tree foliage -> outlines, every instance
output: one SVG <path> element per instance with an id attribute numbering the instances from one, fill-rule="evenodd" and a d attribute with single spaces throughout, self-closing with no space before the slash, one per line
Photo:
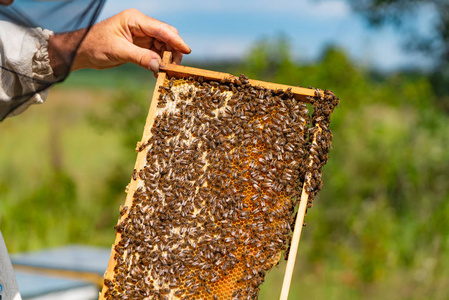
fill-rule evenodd
<path id="1" fill-rule="evenodd" d="M 449 1 L 445 0 L 348 0 L 351 6 L 365 17 L 372 26 L 381 26 L 387 24 L 391 24 L 404 31 L 405 41 L 405 46 L 412 49 L 424 52 L 439 58 L 437 67 L 443 65 L 447 67 L 449 59 Z M 432 28 L 431 32 L 426 32 L 417 27 L 416 16 L 424 11 L 432 15 Z"/>

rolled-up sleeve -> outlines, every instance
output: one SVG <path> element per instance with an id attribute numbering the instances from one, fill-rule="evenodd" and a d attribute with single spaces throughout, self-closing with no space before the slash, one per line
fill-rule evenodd
<path id="1" fill-rule="evenodd" d="M 19 114 L 27 109 L 30 105 L 35 104 L 43 103 L 47 97 L 48 89 L 42 90 L 46 83 L 54 81 L 53 72 L 50 65 L 50 60 L 48 54 L 48 41 L 53 32 L 39 28 L 26 28 L 4 21 L 0 21 L 0 120 L 7 116 L 7 117 Z"/>

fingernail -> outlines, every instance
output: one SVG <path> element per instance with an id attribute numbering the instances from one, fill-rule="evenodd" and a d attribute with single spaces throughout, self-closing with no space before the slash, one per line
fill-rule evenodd
<path id="1" fill-rule="evenodd" d="M 160 71 L 159 70 L 159 61 L 156 59 L 152 59 L 149 66 L 151 71 L 156 72 Z"/>

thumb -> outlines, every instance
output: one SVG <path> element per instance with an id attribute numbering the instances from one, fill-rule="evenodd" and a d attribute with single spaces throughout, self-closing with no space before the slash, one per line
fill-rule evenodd
<path id="1" fill-rule="evenodd" d="M 161 61 L 161 57 L 154 51 L 137 46 L 131 43 L 126 43 L 122 48 L 121 55 L 124 62 L 128 62 L 133 63 L 151 71 L 155 73 L 159 72 L 159 66 Z"/>

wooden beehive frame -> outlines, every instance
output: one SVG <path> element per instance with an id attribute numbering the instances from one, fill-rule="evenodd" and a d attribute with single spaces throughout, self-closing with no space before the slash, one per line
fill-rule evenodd
<path id="1" fill-rule="evenodd" d="M 172 64 L 172 52 L 165 52 L 161 64 L 154 91 L 141 142 L 137 144 L 137 149 L 143 143 L 151 138 L 151 132 L 156 114 L 159 96 L 159 87 L 163 85 L 168 76 L 173 76 L 177 78 L 185 78 L 192 77 L 196 78 L 201 77 L 205 80 L 211 80 L 218 81 L 226 79 L 234 80 L 236 77 L 230 74 Z M 297 252 L 307 206 L 309 196 L 305 188 L 309 181 L 305 181 L 303 187 L 294 230 L 280 298 L 282 300 L 287 300 L 291 281 Z M 295 99 L 304 102 L 309 103 L 308 97 L 315 97 L 316 90 L 305 88 L 267 82 L 257 80 L 249 79 L 249 83 L 254 86 L 259 86 L 270 89 L 276 90 L 280 89 L 285 90 L 290 89 Z M 116 263 L 114 258 L 115 252 L 114 246 L 118 244 L 121 239 L 121 234 L 117 232 L 107 269 L 105 273 L 105 279 L 112 279 Z M 132 179 L 126 189 L 127 194 L 124 206 L 131 207 L 134 193 L 137 189 L 138 181 Z M 146 151 L 139 151 L 137 157 L 134 169 L 139 170 L 145 166 L 146 162 Z M 104 285 L 99 298 L 100 300 L 105 299 L 103 295 L 106 290 Z M 127 212 L 120 217 L 118 223 L 122 222 L 127 216 Z M 313 143 L 317 142 L 314 138 Z"/>

